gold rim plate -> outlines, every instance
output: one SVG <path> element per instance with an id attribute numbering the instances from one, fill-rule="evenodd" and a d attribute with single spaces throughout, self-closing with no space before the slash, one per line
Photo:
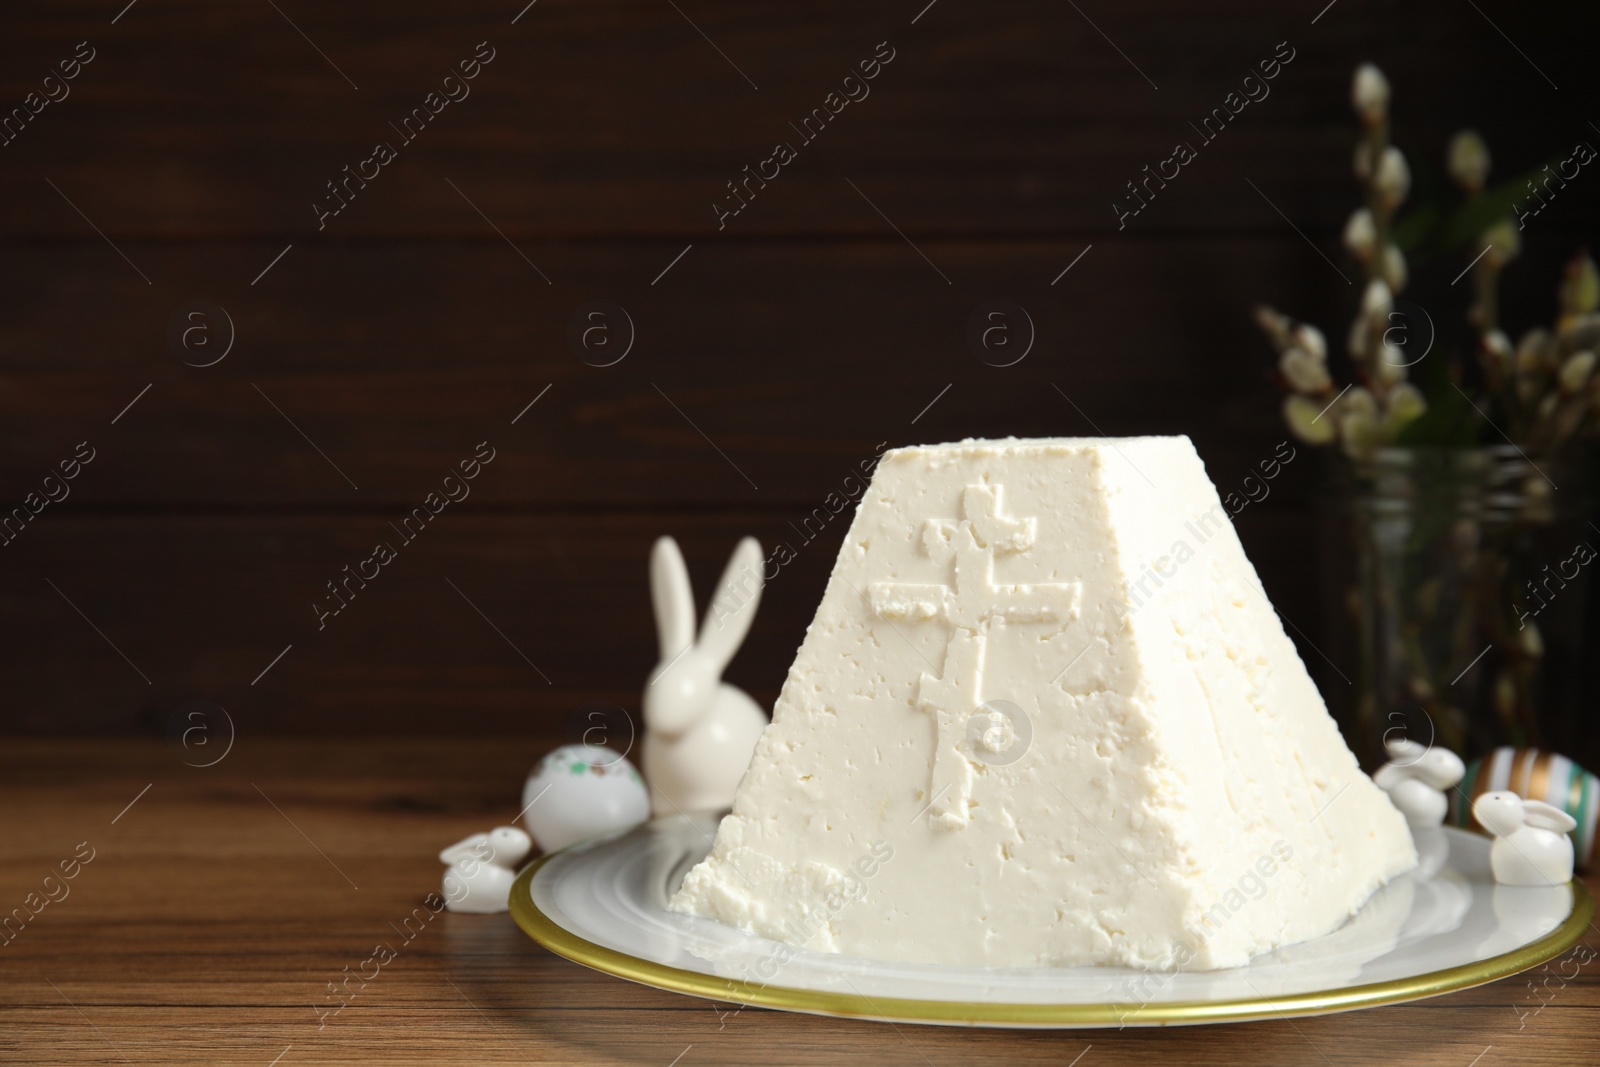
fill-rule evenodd
<path id="1" fill-rule="evenodd" d="M 1555 930 L 1515 950 L 1476 962 L 1399 979 L 1322 991 L 1252 998 L 1147 1003 L 1131 1010 L 1127 1003 L 988 1003 L 879 997 L 767 985 L 762 987 L 653 962 L 590 941 L 560 926 L 534 903 L 530 888 L 540 868 L 563 852 L 542 856 L 520 874 L 510 892 L 510 914 L 526 934 L 553 953 L 598 971 L 656 988 L 722 1002 L 846 1018 L 933 1024 L 1035 1028 L 1116 1027 L 1128 1025 L 1187 1025 L 1247 1021 L 1328 1014 L 1422 999 L 1483 985 L 1525 971 L 1557 957 L 1580 940 L 1594 916 L 1594 901 L 1582 881 L 1568 883 L 1573 897 L 1570 914 Z"/>

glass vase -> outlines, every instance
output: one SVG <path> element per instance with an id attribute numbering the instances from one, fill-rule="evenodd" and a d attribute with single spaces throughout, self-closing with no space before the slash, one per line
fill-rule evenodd
<path id="1" fill-rule="evenodd" d="M 1468 449 L 1388 447 L 1346 469 L 1358 588 L 1352 601 L 1359 658 L 1355 697 L 1356 739 L 1368 760 L 1382 761 L 1384 739 L 1399 736 L 1442 745 L 1469 758 L 1500 745 L 1549 747 L 1575 755 L 1589 742 L 1581 710 L 1596 649 L 1583 647 L 1589 588 L 1600 532 L 1588 522 L 1588 499 L 1578 470 L 1536 464 L 1512 446 Z"/>

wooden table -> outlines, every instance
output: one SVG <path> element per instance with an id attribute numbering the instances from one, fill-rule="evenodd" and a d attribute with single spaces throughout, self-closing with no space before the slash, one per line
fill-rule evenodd
<path id="1" fill-rule="evenodd" d="M 191 767 L 217 753 L 143 741 L 5 741 L 1 746 L 0 908 L 8 912 L 42 889 L 46 875 L 76 852 L 93 857 L 0 951 L 0 1062 L 11 1064 L 425 1064 L 845 1064 L 1073 1063 L 1324 1064 L 1395 1062 L 1484 1067 L 1515 1063 L 1594 1065 L 1600 1058 L 1600 962 L 1589 962 L 1571 982 L 1539 972 L 1421 1003 L 1311 1019 L 1170 1030 L 1016 1032 L 882 1025 L 718 1005 L 630 984 L 573 965 L 530 942 L 506 916 L 438 915 L 408 942 L 396 928 L 440 882 L 439 848 L 515 815 L 522 777 L 544 746 L 524 739 L 499 742 L 264 740 L 245 737 L 214 767 Z M 342 1012 L 328 990 L 364 968 L 371 981 L 350 980 Z M 379 970 L 369 960 L 380 942 L 398 954 Z"/>

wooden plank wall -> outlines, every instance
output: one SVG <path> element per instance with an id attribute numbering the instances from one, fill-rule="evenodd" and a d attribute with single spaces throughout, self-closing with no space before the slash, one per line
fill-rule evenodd
<path id="1" fill-rule="evenodd" d="M 1507 174 L 1599 134 L 1591 6 L 1372 2 L 1091 4 L 611 2 L 273 3 L 95 0 L 0 12 L 0 108 L 24 107 L 30 92 L 62 96 L 13 126 L 0 150 L 0 506 L 18 505 L 86 441 L 95 458 L 0 553 L 0 729 L 23 733 L 160 732 L 187 699 L 222 703 L 246 733 L 549 733 L 574 712 L 633 703 L 654 656 L 643 561 L 653 536 L 679 536 L 702 595 L 740 534 L 794 547 L 730 676 L 770 702 L 809 619 L 849 515 L 804 523 L 882 445 L 998 435 L 1190 433 L 1220 485 L 1237 483 L 1283 439 L 1268 354 L 1248 316 L 1265 299 L 1342 329 L 1352 297 L 1337 233 L 1353 203 L 1347 78 L 1358 60 L 1378 60 L 1394 80 L 1400 135 L 1423 182 L 1454 128 L 1479 125 Z M 1323 607 L 1328 525 L 1315 508 L 1316 460 L 1303 459 L 1238 520 L 1243 538 L 1325 682 L 1337 627 Z M 1526 233 L 1528 253 L 1507 282 L 1514 322 L 1548 318 L 1558 263 L 1597 232 L 1599 176 L 1586 173 Z M 1292 56 L 1257 100 L 1122 229 L 1111 202 L 1273 55 Z M 991 299 L 1025 307 L 1037 339 L 1015 367 L 987 366 L 966 344 L 969 315 Z M 412 543 L 391 530 L 483 442 L 494 458 Z M 400 544 L 395 560 L 320 630 L 314 604 L 381 539 Z M 610 345 L 583 362 L 570 341 L 574 312 L 597 299 L 626 310 L 632 342 L 621 362 L 597 367 L 630 339 L 612 310 Z M 1460 318 L 1457 263 L 1426 264 L 1414 295 L 1443 322 Z M 781 140 L 796 154 L 730 218 L 727 183 L 769 158 Z M 864 93 L 809 141 L 791 127 L 844 89 Z M 407 139 L 396 127 L 430 101 L 439 109 Z M 871 81 L 844 82 L 878 56 Z"/>

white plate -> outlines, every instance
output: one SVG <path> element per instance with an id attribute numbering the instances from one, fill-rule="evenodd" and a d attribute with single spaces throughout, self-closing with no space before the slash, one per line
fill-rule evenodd
<path id="1" fill-rule="evenodd" d="M 522 873 L 510 896 L 512 913 L 524 931 L 552 951 L 598 970 L 656 987 L 719 1001 L 838 1016 L 912 1022 L 1025 1027 L 1168 1025 L 1311 1015 L 1418 999 L 1493 981 L 1552 959 L 1578 941 L 1593 915 L 1593 903 L 1581 882 L 1546 889 L 1495 886 L 1488 865 L 1489 839 L 1449 827 L 1418 839 L 1422 867 L 1384 887 L 1349 922 L 1330 934 L 1258 957 L 1245 967 L 1225 971 L 1164 973 L 1105 967 L 1057 968 L 982 968 L 884 962 L 785 946 L 712 921 L 668 912 L 664 904 L 687 870 L 708 852 L 718 817 L 706 815 L 658 819 L 620 837 L 584 844 L 542 858 Z"/>

